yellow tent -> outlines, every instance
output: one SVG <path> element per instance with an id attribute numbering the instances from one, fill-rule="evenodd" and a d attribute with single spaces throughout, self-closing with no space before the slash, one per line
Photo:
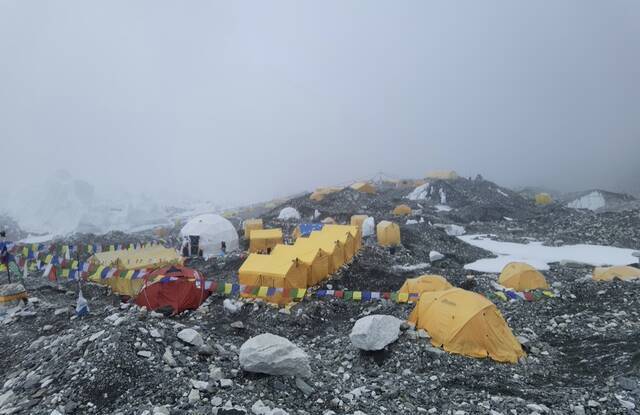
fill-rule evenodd
<path id="1" fill-rule="evenodd" d="M 307 268 L 296 261 L 289 258 L 277 257 L 270 255 L 250 254 L 242 265 L 239 270 L 239 284 L 257 287 L 296 288 L 307 288 Z"/>
<path id="2" fill-rule="evenodd" d="M 247 239 L 251 239 L 250 238 L 251 231 L 256 230 L 262 230 L 263 228 L 263 223 L 262 219 L 248 219 L 243 222 L 244 237 Z"/>
<path id="3" fill-rule="evenodd" d="M 403 204 L 396 206 L 392 212 L 394 215 L 399 216 L 403 216 L 411 214 L 412 211 L 410 207 L 404 204 Z"/>
<path id="4" fill-rule="evenodd" d="M 349 186 L 353 189 L 359 192 L 373 194 L 377 193 L 376 192 L 376 190 L 374 186 L 369 183 L 363 182 L 357 182 Z"/>
<path id="5" fill-rule="evenodd" d="M 535 195 L 535 201 L 536 205 L 540 205 L 543 206 L 552 203 L 552 199 L 551 196 L 547 193 L 539 193 Z"/>
<path id="6" fill-rule="evenodd" d="M 348 235 L 345 240 L 340 239 L 345 245 L 345 250 L 349 261 L 361 248 L 362 244 L 362 231 L 357 226 L 347 225 L 325 225 L 321 232 L 325 232 L 334 234 L 338 236 Z"/>
<path id="7" fill-rule="evenodd" d="M 612 267 L 597 267 L 595 268 L 592 276 L 593 280 L 600 281 L 610 281 L 616 278 L 627 281 L 628 280 L 640 279 L 640 269 L 629 266 L 614 266 Z"/>
<path id="8" fill-rule="evenodd" d="M 432 171 L 428 173 L 427 172 L 426 178 L 429 179 L 452 180 L 456 179 L 459 177 L 457 173 L 455 171 L 451 170 L 439 170 L 435 171 Z"/>
<path id="9" fill-rule="evenodd" d="M 423 275 L 415 278 L 408 278 L 399 290 L 400 293 L 421 294 L 424 292 L 431 292 L 447 290 L 453 287 L 445 278 L 439 275 Z"/>
<path id="10" fill-rule="evenodd" d="M 356 252 L 355 240 L 352 235 L 348 232 L 343 232 L 338 230 L 330 231 L 329 230 L 325 231 L 323 229 L 322 233 L 333 239 L 342 249 L 344 257 L 344 263 L 348 262 L 352 259 Z"/>
<path id="11" fill-rule="evenodd" d="M 249 252 L 256 253 L 260 251 L 264 252 L 268 252 L 278 244 L 283 244 L 283 237 L 282 230 L 279 228 L 272 229 L 252 230 L 250 234 L 250 241 Z"/>
<path id="12" fill-rule="evenodd" d="M 343 189 L 339 187 L 326 187 L 324 188 L 319 188 L 314 192 L 310 195 L 310 199 L 315 201 L 319 201 L 323 200 L 328 194 L 339 192 Z"/>
<path id="13" fill-rule="evenodd" d="M 499 277 L 498 282 L 505 287 L 513 289 L 517 291 L 528 291 L 536 289 L 548 289 L 549 286 L 545 278 L 541 273 L 531 266 L 525 263 L 519 262 L 511 262 L 504 267 Z"/>
<path id="14" fill-rule="evenodd" d="M 400 229 L 398 225 L 392 222 L 386 221 L 380 221 L 376 226 L 376 231 L 378 243 L 382 246 L 395 246 L 400 244 Z"/>
<path id="15" fill-rule="evenodd" d="M 327 233 L 319 232 L 312 232 L 308 238 L 301 238 L 296 241 L 296 245 L 300 244 L 307 249 L 310 246 L 315 248 L 319 248 L 328 254 L 329 261 L 329 273 L 332 274 L 345 263 L 345 259 L 344 246 L 336 241 L 336 238 Z"/>
<path id="16" fill-rule="evenodd" d="M 495 305 L 484 297 L 478 294 L 458 288 L 454 288 L 444 291 L 422 293 L 408 320 L 428 332 L 432 339 L 432 344 L 449 352 L 479 358 L 489 357 L 496 361 L 515 363 L 525 354 L 523 350 Z"/>
<path id="17" fill-rule="evenodd" d="M 300 263 L 307 269 L 307 286 L 313 286 L 326 279 L 329 274 L 329 257 L 325 252 L 318 248 L 306 247 L 297 244 L 293 245 L 287 245 L 279 244 L 273 249 L 271 256 L 286 258 L 290 260 L 298 259 Z"/>
<path id="18" fill-rule="evenodd" d="M 357 226 L 361 231 L 362 229 L 362 225 L 364 221 L 368 218 L 368 215 L 353 215 L 350 220 L 350 224 L 353 226 Z"/>
<path id="19" fill-rule="evenodd" d="M 182 264 L 182 259 L 175 249 L 166 248 L 160 245 L 145 247 L 138 249 L 129 249 L 101 252 L 95 254 L 88 260 L 98 266 L 113 267 L 126 270 L 147 268 L 152 267 L 161 267 L 173 264 Z"/>

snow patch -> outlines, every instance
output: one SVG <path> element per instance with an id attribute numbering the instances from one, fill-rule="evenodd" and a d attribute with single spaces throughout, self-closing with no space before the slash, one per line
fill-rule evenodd
<path id="1" fill-rule="evenodd" d="M 464 235 L 466 231 L 464 227 L 459 225 L 451 224 L 434 224 L 433 226 L 438 228 L 442 228 L 449 236 L 459 236 Z"/>
<path id="2" fill-rule="evenodd" d="M 445 205 L 447 204 L 447 200 L 445 191 L 441 188 L 439 189 L 440 203 L 441 205 Z"/>
<path id="3" fill-rule="evenodd" d="M 477 247 L 490 251 L 499 257 L 483 259 L 464 265 L 465 269 L 489 273 L 498 273 L 510 262 L 518 261 L 525 262 L 539 270 L 548 270 L 551 262 L 568 262 L 588 264 L 593 266 L 614 265 L 625 265 L 634 263 L 633 250 L 608 246 L 582 244 L 574 245 L 566 245 L 557 247 L 549 246 L 543 246 L 541 241 L 537 241 L 526 244 L 496 241 L 489 238 L 489 235 L 468 235 L 458 236 L 460 240 Z"/>
<path id="4" fill-rule="evenodd" d="M 569 203 L 568 203 L 567 207 L 577 209 L 586 209 L 594 211 L 599 209 L 605 207 L 606 203 L 605 199 L 601 192 L 594 191 L 575 200 Z"/>
<path id="5" fill-rule="evenodd" d="M 434 206 L 434 208 L 439 212 L 443 211 L 444 212 L 448 212 L 452 210 L 452 209 L 450 206 L 442 204 L 439 204 Z"/>
<path id="6" fill-rule="evenodd" d="M 505 197 L 509 197 L 509 195 L 500 189 L 496 189 L 496 191 L 500 194 Z"/>
<path id="7" fill-rule="evenodd" d="M 394 270 L 407 271 L 412 271 L 429 268 L 431 264 L 425 263 L 417 263 L 419 264 L 409 265 L 395 265 L 392 267 Z"/>
<path id="8" fill-rule="evenodd" d="M 18 243 L 27 244 L 42 243 L 50 241 L 54 239 L 55 235 L 54 234 L 38 235 L 33 235 L 29 234 L 29 236 L 19 241 L 18 242 Z"/>

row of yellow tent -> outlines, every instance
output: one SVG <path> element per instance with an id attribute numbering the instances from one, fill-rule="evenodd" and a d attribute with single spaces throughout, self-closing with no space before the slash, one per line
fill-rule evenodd
<path id="1" fill-rule="evenodd" d="M 310 195 L 309 199 L 316 201 L 320 201 L 324 199 L 327 195 L 341 191 L 344 188 L 340 187 L 324 187 L 322 188 L 318 188 Z M 357 182 L 348 187 L 352 189 L 362 193 L 372 194 L 376 194 L 376 189 L 374 185 L 370 183 L 366 182 Z"/>
<path id="2" fill-rule="evenodd" d="M 295 288 L 306 288 L 316 285 L 353 258 L 356 253 L 360 250 L 362 242 L 361 233 L 357 226 L 343 225 L 325 225 L 321 230 L 311 232 L 309 237 L 297 239 L 294 245 L 277 244 L 269 255 L 251 253 L 240 268 L 239 273 L 239 281 L 240 285 L 271 287 L 288 289 Z"/>
<path id="3" fill-rule="evenodd" d="M 126 250 L 108 251 L 97 253 L 90 257 L 89 262 L 98 267 L 96 272 L 87 278 L 89 281 L 110 287 L 114 293 L 132 297 L 136 296 L 140 291 L 144 284 L 144 279 L 132 279 L 131 277 L 134 271 L 150 268 L 159 268 L 171 265 L 182 265 L 183 259 L 175 249 L 167 248 L 160 245 L 157 245 L 134 250 Z M 119 271 L 129 271 L 124 278 L 114 276 L 104 279 L 101 274 L 105 268 L 116 269 Z"/>
<path id="4" fill-rule="evenodd" d="M 431 337 L 432 344 L 449 352 L 480 358 L 489 357 L 497 361 L 515 363 L 525 354 L 497 307 L 484 296 L 458 288 L 454 288 L 446 279 L 438 275 L 423 275 L 418 277 L 407 279 L 398 292 L 404 293 L 419 294 L 419 299 L 408 320 L 418 328 L 426 330 Z M 519 291 L 527 291 L 535 289 L 547 289 L 549 285 L 541 273 L 526 263 L 514 262 L 506 265 L 503 269 L 498 280 L 501 285 Z M 640 278 L 640 269 L 629 266 L 616 266 L 612 267 L 595 267 L 592 279 L 599 281 L 609 281 L 615 278 L 628 280 Z"/>

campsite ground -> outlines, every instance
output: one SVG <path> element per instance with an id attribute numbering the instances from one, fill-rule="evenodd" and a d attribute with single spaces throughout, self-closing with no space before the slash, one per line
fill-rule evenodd
<path id="1" fill-rule="evenodd" d="M 462 414 L 556 413 L 560 414 L 635 413 L 631 406 L 640 404 L 640 283 L 624 282 L 596 283 L 585 277 L 593 268 L 583 264 L 554 262 L 544 274 L 558 295 L 531 302 L 494 300 L 513 331 L 524 342 L 529 354 L 522 362 L 513 365 L 445 353 L 411 331 L 405 332 L 382 353 L 361 353 L 350 344 L 349 334 L 356 319 L 368 314 L 387 314 L 405 319 L 413 306 L 389 301 L 360 302 L 310 296 L 285 312 L 262 303 L 246 303 L 234 314 L 224 307 L 222 295 L 214 294 L 198 310 L 169 318 L 122 303 L 104 288 L 89 284 L 82 287 L 92 311 L 83 319 L 73 316 L 77 285 L 68 283 L 52 284 L 33 272 L 25 282 L 32 301 L 13 316 L 3 315 L 0 336 L 0 413 L 67 414 L 141 414 L 166 404 L 172 414 L 209 414 L 229 401 L 248 410 L 258 401 L 293 414 L 408 414 L 420 412 Z M 388 212 L 401 201 L 420 211 L 412 216 L 425 222 L 408 225 L 401 219 L 403 246 L 392 252 L 379 246 L 369 237 L 359 255 L 322 286 L 354 290 L 396 291 L 407 277 L 427 273 L 442 274 L 455 286 L 475 275 L 474 291 L 490 296 L 497 274 L 465 270 L 464 265 L 493 254 L 465 243 L 436 225 L 453 223 L 465 226 L 468 232 L 492 234 L 504 241 L 524 241 L 530 236 L 549 244 L 590 243 L 640 249 L 640 216 L 636 210 L 601 214 L 575 211 L 558 206 L 539 208 L 505 189 L 503 197 L 494 183 L 467 181 L 447 182 L 449 211 L 435 209 L 440 200 L 408 201 L 402 198 L 413 189 L 389 189 L 372 196 L 349 190 L 330 195 L 320 202 L 309 201 L 305 196 L 286 202 L 308 217 L 316 211 L 344 222 L 351 214 L 366 213 L 379 219 L 395 219 Z M 308 353 L 313 374 L 305 387 L 292 378 L 250 374 L 239 369 L 238 348 L 249 338 L 265 331 L 288 338 Z M 233 282 L 244 257 L 231 254 L 225 258 L 190 260 L 188 264 L 213 279 Z M 115 234 L 103 236 L 79 235 L 73 241 L 130 242 L 149 240 L 152 234 Z M 177 332 L 191 327 L 201 334 L 207 346 L 195 347 L 178 340 Z M 219 379 L 200 392 L 198 399 L 188 397 L 198 382 Z M 277 207 L 262 216 L 267 226 L 278 226 Z M 440 251 L 446 258 L 431 263 L 429 252 Z M 177 228 L 168 235 L 168 243 L 176 243 Z M 227 408 L 218 410 L 218 414 L 242 413 Z M 291 233 L 294 223 L 286 223 L 285 230 Z"/>

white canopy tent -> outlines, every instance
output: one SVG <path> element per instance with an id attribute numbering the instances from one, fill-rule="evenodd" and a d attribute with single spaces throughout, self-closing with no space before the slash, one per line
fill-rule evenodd
<path id="1" fill-rule="evenodd" d="M 180 232 L 181 238 L 188 238 L 192 236 L 199 236 L 199 246 L 203 252 L 203 256 L 207 258 L 221 253 L 221 243 L 225 241 L 227 252 L 239 249 L 238 234 L 231 222 L 219 215 L 213 214 L 205 214 L 193 218 L 187 222 Z"/>

